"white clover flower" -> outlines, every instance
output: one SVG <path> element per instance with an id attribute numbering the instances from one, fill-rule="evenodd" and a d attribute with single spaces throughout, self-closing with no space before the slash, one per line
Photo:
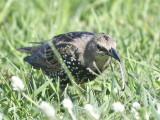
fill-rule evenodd
<path id="1" fill-rule="evenodd" d="M 76 120 L 76 117 L 74 115 L 72 110 L 73 106 L 72 101 L 70 99 L 66 98 L 62 101 L 63 106 L 68 109 L 68 111 L 71 116 L 73 120 Z"/>
<path id="2" fill-rule="evenodd" d="M 60 119 L 63 119 L 63 116 L 60 116 Z"/>
<path id="3" fill-rule="evenodd" d="M 86 110 L 89 111 L 93 111 L 93 106 L 90 104 L 86 104 L 85 107 Z"/>
<path id="4" fill-rule="evenodd" d="M 18 91 L 23 91 L 24 89 L 24 85 L 22 81 L 19 77 L 15 76 L 12 76 L 11 80 L 12 84 L 11 82 L 12 88 L 13 90 Z"/>
<path id="5" fill-rule="evenodd" d="M 123 104 L 120 102 L 115 102 L 114 104 L 113 102 L 112 109 L 115 110 L 113 111 L 117 113 L 120 112 L 124 112 L 125 108 Z"/>
<path id="6" fill-rule="evenodd" d="M 137 111 L 137 109 L 139 109 L 141 107 L 139 103 L 137 102 L 136 102 L 132 103 L 132 105 L 131 111 L 134 115 L 134 118 L 137 120 L 139 120 L 140 119 L 139 114 Z"/>
<path id="7" fill-rule="evenodd" d="M 66 108 L 71 110 L 73 107 L 72 101 L 70 99 L 66 98 L 62 101 L 63 106 Z"/>
<path id="8" fill-rule="evenodd" d="M 48 118 L 52 120 L 55 119 L 55 109 L 52 107 L 53 106 L 48 103 L 44 101 L 43 100 L 40 104 L 40 108 L 41 110 Z"/>
<path id="9" fill-rule="evenodd" d="M 91 104 L 87 104 L 86 103 L 85 108 L 92 116 L 93 117 L 97 120 L 99 120 L 100 115 L 97 113 L 96 114 L 96 110 Z"/>
<path id="10" fill-rule="evenodd" d="M 132 107 L 137 108 L 135 109 L 139 109 L 141 107 L 139 103 L 138 102 L 134 102 L 132 105 Z"/>
<path id="11" fill-rule="evenodd" d="M 131 113 L 132 112 L 134 113 L 138 111 L 136 110 L 139 109 L 141 107 L 139 103 L 137 102 L 136 102 L 132 103 Z"/>

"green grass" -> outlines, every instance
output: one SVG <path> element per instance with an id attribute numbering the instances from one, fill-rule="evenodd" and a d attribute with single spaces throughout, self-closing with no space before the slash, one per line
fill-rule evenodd
<path id="1" fill-rule="evenodd" d="M 120 57 L 126 72 L 126 90 L 121 92 L 121 75 L 119 69 L 117 69 L 113 59 L 110 65 L 103 74 L 103 79 L 99 78 L 88 84 L 85 84 L 81 86 L 84 90 L 80 95 L 75 86 L 71 87 L 68 87 L 68 91 L 73 101 L 73 112 L 77 119 L 81 120 L 85 119 L 89 120 L 94 119 L 84 110 L 84 106 L 89 103 L 96 107 L 96 111 L 101 115 L 100 119 L 103 120 L 126 119 L 123 114 L 113 112 L 112 105 L 114 102 L 119 101 L 125 105 L 125 116 L 129 119 L 134 119 L 134 114 L 131 112 L 132 102 L 140 102 L 141 107 L 138 111 L 140 119 L 146 119 L 146 112 L 149 116 L 149 119 L 154 120 L 159 119 L 159 116 L 157 112 L 158 103 L 160 103 L 160 29 L 160 0 L 104 0 L 22 0 L 0 0 L 0 7 L 0 71 L 0 116 L 7 120 L 14 119 L 47 119 L 34 104 L 26 99 L 20 93 L 12 91 L 11 82 L 11 78 L 14 74 L 23 80 L 26 89 L 24 92 L 34 101 L 39 104 L 42 100 L 51 103 L 57 111 L 56 119 L 60 119 L 61 115 L 66 120 L 72 119 L 69 114 L 61 105 L 60 97 L 58 93 L 59 89 L 58 86 L 54 86 L 49 78 L 48 78 L 40 71 L 35 70 L 22 60 L 26 55 L 16 51 L 16 49 L 25 46 L 32 46 L 31 42 L 35 42 L 50 39 L 55 35 L 72 31 L 104 32 L 110 35 L 117 40 L 117 52 Z"/>

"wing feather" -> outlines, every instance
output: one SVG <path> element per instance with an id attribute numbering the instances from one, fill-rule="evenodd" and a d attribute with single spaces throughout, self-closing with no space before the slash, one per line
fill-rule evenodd
<path id="1" fill-rule="evenodd" d="M 41 69 L 46 72 L 54 72 L 59 70 L 61 65 L 60 64 L 58 61 L 58 60 L 54 54 L 51 48 L 47 43 L 46 41 L 44 42 L 32 42 L 36 44 L 40 44 L 39 46 L 33 47 L 26 47 L 18 49 L 18 51 L 24 52 L 26 53 L 30 53 L 31 55 L 24 58 L 25 61 L 29 63 L 36 69 Z M 77 52 L 76 52 L 78 48 L 72 44 L 70 43 L 75 40 L 77 39 L 75 38 L 80 38 L 84 35 L 94 35 L 94 33 L 86 32 L 71 32 L 69 33 L 63 34 L 53 37 L 52 42 L 62 57 L 62 58 L 67 57 L 67 59 L 74 58 L 78 58 Z"/>

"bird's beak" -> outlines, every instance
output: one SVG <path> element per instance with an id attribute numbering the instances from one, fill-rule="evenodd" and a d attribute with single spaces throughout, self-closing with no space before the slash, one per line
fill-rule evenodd
<path id="1" fill-rule="evenodd" d="M 115 50 L 116 49 L 111 48 L 109 51 L 109 55 L 111 56 L 120 62 L 120 59 Z"/>

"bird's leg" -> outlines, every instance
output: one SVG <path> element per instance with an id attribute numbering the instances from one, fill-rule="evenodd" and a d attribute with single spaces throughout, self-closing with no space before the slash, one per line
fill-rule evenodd
<path id="1" fill-rule="evenodd" d="M 100 75 L 101 73 L 101 72 L 97 66 L 95 61 L 93 61 L 93 65 L 99 73 Z"/>
<path id="2" fill-rule="evenodd" d="M 111 60 L 111 56 L 109 56 L 109 57 L 105 64 L 104 65 L 103 64 L 102 71 L 105 70 L 106 67 L 108 67 Z"/>

